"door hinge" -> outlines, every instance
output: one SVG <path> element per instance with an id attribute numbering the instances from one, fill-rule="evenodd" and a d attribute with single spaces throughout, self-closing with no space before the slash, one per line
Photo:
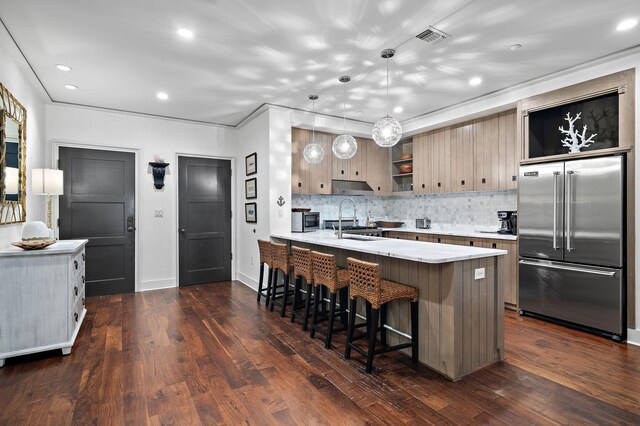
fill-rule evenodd
<path id="1" fill-rule="evenodd" d="M 233 253 L 230 253 L 230 259 L 233 260 Z"/>

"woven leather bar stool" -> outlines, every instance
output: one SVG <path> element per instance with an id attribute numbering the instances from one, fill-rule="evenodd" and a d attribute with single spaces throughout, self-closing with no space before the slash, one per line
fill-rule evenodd
<path id="1" fill-rule="evenodd" d="M 347 328 L 347 304 L 349 280 L 348 271 L 337 267 L 335 256 L 312 251 L 312 265 L 315 288 L 313 316 L 310 334 L 311 338 L 315 337 L 316 331 L 325 335 L 325 348 L 330 349 L 333 333 L 346 330 Z M 329 291 L 330 305 L 328 315 L 319 316 L 319 308 L 324 299 L 322 293 L 322 287 L 324 287 Z M 340 316 L 343 328 L 335 329 L 334 324 L 336 316 Z M 325 320 L 328 320 L 327 329 L 321 328 L 320 323 Z M 340 297 L 340 309 L 336 310 L 336 305 L 338 292 Z"/>
<path id="2" fill-rule="evenodd" d="M 307 332 L 311 302 L 313 298 L 313 292 L 314 286 L 312 266 L 312 259 L 311 250 L 293 246 L 291 248 L 295 283 L 293 297 L 293 304 L 291 318 L 292 324 L 296 319 L 297 311 L 300 307 L 302 294 L 305 294 L 302 329 Z M 306 286 L 306 292 L 303 288 L 302 282 L 303 278 Z"/>
<path id="3" fill-rule="evenodd" d="M 418 361 L 418 301 L 419 293 L 417 288 L 382 279 L 380 275 L 380 268 L 378 264 L 361 261 L 353 258 L 347 258 L 350 286 L 349 322 L 345 354 L 345 358 L 349 359 L 353 349 L 367 358 L 365 372 L 371 374 L 374 356 L 392 351 L 411 347 L 413 363 Z M 387 345 L 385 328 L 387 304 L 397 299 L 411 299 L 411 342 L 391 346 Z M 366 323 L 355 325 L 358 296 L 365 299 L 367 311 Z M 355 345 L 354 341 L 368 337 L 368 350 L 364 351 Z M 354 336 L 355 329 L 363 326 L 367 326 L 367 332 Z M 376 349 L 377 336 L 380 331 L 382 348 Z M 379 327 L 380 313 L 382 309 L 382 323 Z"/>
<path id="4" fill-rule="evenodd" d="M 271 242 L 264 240 L 258 240 L 259 251 L 260 255 L 260 267 L 259 284 L 257 298 L 257 302 L 260 302 L 261 297 L 265 297 L 265 306 L 269 306 L 272 279 L 273 265 L 271 251 Z M 264 268 L 265 264 L 268 268 L 267 281 L 266 289 L 264 286 Z"/>
<path id="5" fill-rule="evenodd" d="M 277 300 L 282 298 L 281 307 L 281 316 L 284 317 L 286 309 L 288 296 L 291 292 L 289 283 L 290 275 L 293 271 L 293 265 L 289 254 L 287 244 L 271 243 L 271 247 L 272 263 L 273 267 L 272 278 L 270 302 L 269 309 L 273 311 Z M 283 273 L 284 279 L 283 285 L 278 285 L 278 274 L 279 270 Z M 277 290 L 281 288 L 281 292 Z"/>

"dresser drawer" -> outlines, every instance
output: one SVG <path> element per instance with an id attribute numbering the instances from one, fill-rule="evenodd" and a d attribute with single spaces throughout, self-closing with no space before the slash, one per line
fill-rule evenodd
<path id="1" fill-rule="evenodd" d="M 73 306 L 81 295 L 85 292 L 85 280 L 84 271 L 82 271 L 82 274 L 77 274 L 70 282 L 70 288 L 69 292 L 70 296 L 70 306 Z"/>
<path id="2" fill-rule="evenodd" d="M 83 250 L 71 256 L 70 266 L 70 277 L 74 277 L 80 274 L 84 274 L 85 266 L 85 253 L 84 248 Z"/>
<path id="3" fill-rule="evenodd" d="M 80 293 L 72 306 L 73 306 L 69 313 L 69 323 L 68 331 L 69 333 L 68 338 L 71 339 L 76 328 L 80 322 L 81 317 L 84 309 L 85 295 L 84 291 Z"/>

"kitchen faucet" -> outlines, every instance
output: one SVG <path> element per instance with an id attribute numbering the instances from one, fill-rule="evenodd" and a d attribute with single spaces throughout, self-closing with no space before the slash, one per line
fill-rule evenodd
<path id="1" fill-rule="evenodd" d="M 346 201 L 350 201 L 353 206 L 353 225 L 355 226 L 357 214 L 356 211 L 356 206 L 355 201 L 351 198 L 346 197 L 342 199 L 339 205 L 339 218 L 338 222 L 339 227 L 338 232 L 338 238 L 341 239 L 343 238 L 342 233 L 342 218 L 343 220 L 342 211 L 342 207 L 344 202 Z"/>

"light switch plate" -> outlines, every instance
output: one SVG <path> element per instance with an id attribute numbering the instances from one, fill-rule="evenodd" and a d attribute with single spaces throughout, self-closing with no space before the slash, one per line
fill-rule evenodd
<path id="1" fill-rule="evenodd" d="M 475 280 L 480 280 L 485 278 L 485 268 L 478 268 L 474 270 L 474 276 Z"/>

